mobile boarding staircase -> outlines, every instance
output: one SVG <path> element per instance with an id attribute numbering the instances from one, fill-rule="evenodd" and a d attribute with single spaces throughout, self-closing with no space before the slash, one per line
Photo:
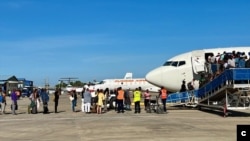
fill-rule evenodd
<path id="1" fill-rule="evenodd" d="M 180 106 L 193 107 L 197 107 L 198 103 L 198 90 L 193 90 L 195 91 L 188 91 L 184 92 L 172 93 L 168 95 L 167 102 L 166 102 L 168 106 Z"/>
<path id="2" fill-rule="evenodd" d="M 227 116 L 229 110 L 235 111 L 250 110 L 250 69 L 248 68 L 234 68 L 236 69 L 232 69 L 226 70 L 212 81 L 206 84 L 206 85 L 199 89 L 197 94 L 198 96 L 198 107 L 201 108 L 203 107 L 211 109 L 222 110 L 224 114 L 224 116 Z"/>
<path id="3" fill-rule="evenodd" d="M 212 109 L 219 110 L 223 111 L 225 117 L 228 115 L 228 111 L 235 111 L 250 110 L 250 68 L 237 68 L 226 70 L 212 81 L 208 83 L 199 89 L 197 90 L 178 93 L 173 93 L 168 96 L 167 103 L 170 106 L 178 106 L 180 105 L 190 107 L 207 108 Z"/>

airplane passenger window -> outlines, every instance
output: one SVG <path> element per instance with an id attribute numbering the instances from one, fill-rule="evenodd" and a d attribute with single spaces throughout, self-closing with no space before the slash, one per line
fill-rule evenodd
<path id="1" fill-rule="evenodd" d="M 171 66 L 173 66 L 177 67 L 178 65 L 178 61 L 173 61 L 175 62 L 172 62 Z"/>
<path id="2" fill-rule="evenodd" d="M 185 65 L 185 61 L 180 61 L 178 65 L 179 66 Z"/>
<path id="3" fill-rule="evenodd" d="M 168 61 L 164 63 L 163 66 L 170 66 L 172 62 L 173 61 Z"/>

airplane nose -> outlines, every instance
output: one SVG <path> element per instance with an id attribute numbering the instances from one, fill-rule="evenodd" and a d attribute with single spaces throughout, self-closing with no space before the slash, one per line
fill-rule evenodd
<path id="1" fill-rule="evenodd" d="M 162 72 L 160 68 L 157 68 L 157 69 L 150 71 L 146 76 L 146 80 L 150 83 L 157 86 L 161 86 L 162 82 Z"/>

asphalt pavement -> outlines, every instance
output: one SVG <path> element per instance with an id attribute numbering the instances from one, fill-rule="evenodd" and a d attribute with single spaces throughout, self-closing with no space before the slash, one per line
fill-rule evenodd
<path id="1" fill-rule="evenodd" d="M 133 110 L 118 114 L 113 110 L 107 112 L 102 114 L 85 114 L 80 111 L 80 98 L 76 108 L 78 112 L 71 112 L 71 105 L 67 95 L 61 95 L 59 100 L 58 113 L 54 113 L 54 104 L 52 100 L 49 103 L 50 114 L 43 114 L 41 106 L 38 114 L 28 114 L 27 107 L 30 102 L 27 97 L 18 100 L 19 110 L 17 111 L 17 115 L 12 115 L 10 109 L 10 100 L 8 96 L 7 101 L 6 114 L 0 116 L 0 141 L 98 141 L 102 140 L 113 141 L 129 141 L 127 140 L 136 141 L 212 141 L 236 141 L 236 127 L 240 124 L 250 124 L 250 118 L 249 114 L 241 114 L 224 118 L 220 113 L 207 111 L 191 110 L 168 110 L 167 114 L 146 113 L 143 109 L 141 114 L 134 114 Z"/>

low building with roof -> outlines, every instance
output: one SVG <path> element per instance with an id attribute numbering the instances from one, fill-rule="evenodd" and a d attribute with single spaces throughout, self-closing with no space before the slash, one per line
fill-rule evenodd
<path id="1" fill-rule="evenodd" d="M 32 93 L 33 89 L 33 81 L 27 80 L 24 78 L 17 78 L 17 77 L 13 75 L 14 76 L 7 75 L 3 75 L 1 76 L 0 74 L 0 87 L 5 91 L 6 91 L 7 96 L 8 95 L 10 95 L 12 90 L 20 90 L 23 96 L 24 93 L 24 96 L 28 96 Z"/>
<path id="2" fill-rule="evenodd" d="M 5 92 L 6 90 L 6 94 L 9 95 L 10 95 L 11 91 L 14 90 L 18 89 L 19 82 L 17 78 L 15 77 L 17 76 L 12 75 L 14 76 L 1 76 L 0 79 L 0 85 Z"/>

